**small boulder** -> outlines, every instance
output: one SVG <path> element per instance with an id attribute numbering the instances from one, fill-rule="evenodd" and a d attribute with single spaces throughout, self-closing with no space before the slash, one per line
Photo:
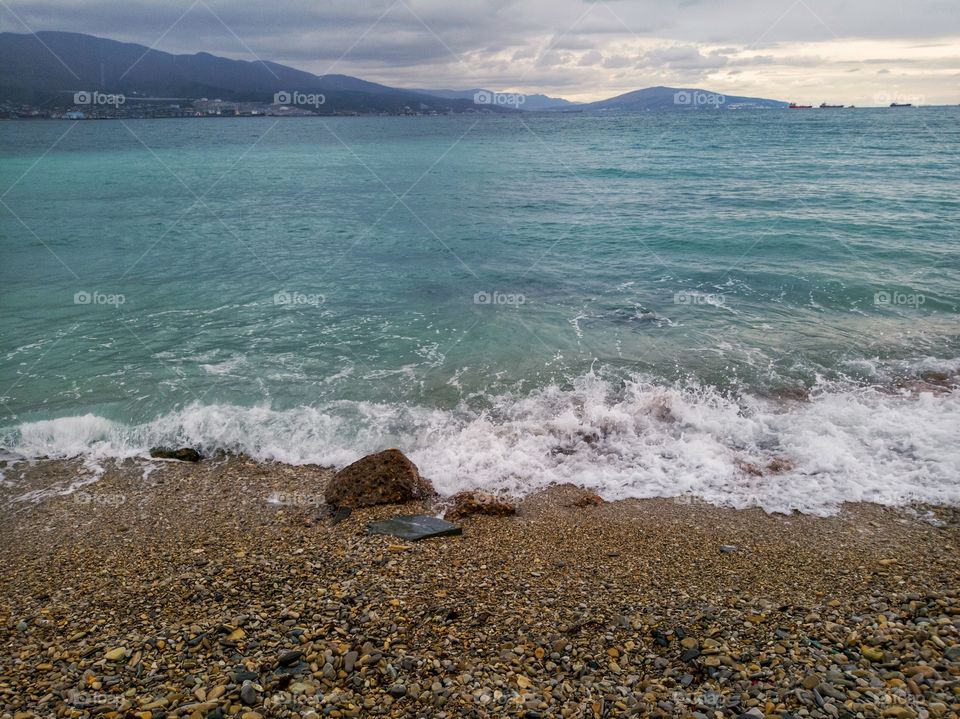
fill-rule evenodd
<path id="1" fill-rule="evenodd" d="M 786 472 L 791 470 L 794 468 L 794 464 L 788 459 L 781 457 L 775 457 L 769 461 L 766 467 L 768 473 L 774 474 Z"/>
<path id="2" fill-rule="evenodd" d="M 579 508 L 595 507 L 604 504 L 603 498 L 594 493 L 584 490 L 581 494 L 568 504 L 567 506 Z"/>
<path id="3" fill-rule="evenodd" d="M 444 516 L 448 519 L 456 520 L 475 514 L 495 516 L 507 516 L 514 515 L 517 510 L 515 505 L 492 494 L 479 491 L 469 491 L 456 494 L 452 498 L 454 505 Z"/>
<path id="4" fill-rule="evenodd" d="M 152 458 L 167 459 L 171 459 L 188 462 L 198 462 L 202 459 L 202 455 L 196 450 L 191 448 L 186 447 L 177 449 L 172 449 L 164 447 L 155 447 L 150 450 L 150 455 Z"/>
<path id="5" fill-rule="evenodd" d="M 326 503 L 339 507 L 360 507 L 384 504 L 400 503 L 432 496 L 435 492 L 430 482 L 421 476 L 416 465 L 397 449 L 390 449 L 364 457 L 336 473 L 326 488 Z"/>

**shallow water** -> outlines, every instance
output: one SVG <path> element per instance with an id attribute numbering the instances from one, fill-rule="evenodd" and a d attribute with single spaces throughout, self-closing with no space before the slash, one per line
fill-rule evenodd
<path id="1" fill-rule="evenodd" d="M 954 374 L 960 369 L 958 333 L 960 137 L 958 108 L 915 108 L 909 111 L 648 113 L 630 116 L 551 115 L 512 117 L 172 120 L 113 122 L 7 122 L 0 136 L 2 331 L 0 338 L 0 446 L 26 455 L 128 455 L 162 442 L 240 450 L 264 459 L 341 464 L 387 444 L 401 445 L 444 492 L 473 485 L 520 492 L 555 481 L 575 481 L 610 497 L 698 495 L 716 503 L 826 513 L 845 500 L 954 502 L 960 501 L 957 391 L 900 393 L 897 388 L 926 372 Z M 784 458 L 790 469 L 757 477 L 742 468 Z M 774 396 L 809 390 L 811 401 L 774 400 Z"/>

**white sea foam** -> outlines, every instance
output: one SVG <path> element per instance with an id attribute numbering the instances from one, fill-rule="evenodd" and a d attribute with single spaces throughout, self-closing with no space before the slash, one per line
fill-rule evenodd
<path id="1" fill-rule="evenodd" d="M 246 452 L 258 460 L 342 465 L 389 445 L 403 448 L 444 495 L 470 487 L 522 494 L 561 481 L 592 488 L 606 498 L 691 496 L 730 507 L 761 507 L 768 511 L 831 514 L 844 502 L 867 501 L 896 506 L 917 502 L 960 505 L 960 445 L 954 438 L 960 423 L 960 393 L 897 394 L 868 387 L 817 387 L 808 402 L 781 402 L 748 395 L 732 398 L 710 387 L 664 385 L 639 376 L 616 382 L 590 372 L 566 388 L 552 386 L 521 396 L 507 394 L 489 398 L 482 409 L 462 406 L 452 410 L 362 402 L 342 402 L 278 411 L 265 406 L 195 405 L 131 428 L 91 415 L 24 424 L 0 440 L 13 451 L 29 456 L 86 456 L 90 461 L 143 454 L 149 447 L 160 444 Z M 791 468 L 757 477 L 744 466 L 764 467 L 773 459 L 787 460 Z"/>
<path id="2" fill-rule="evenodd" d="M 234 355 L 222 362 L 216 363 L 200 364 L 199 366 L 209 374 L 216 375 L 226 375 L 234 373 L 238 369 L 246 363 L 246 358 L 241 355 Z"/>

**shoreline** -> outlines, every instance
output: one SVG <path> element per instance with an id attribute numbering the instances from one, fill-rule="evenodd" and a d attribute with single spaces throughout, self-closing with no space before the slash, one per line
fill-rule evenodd
<path id="1" fill-rule="evenodd" d="M 525 495 L 564 481 L 589 488 L 610 500 L 681 494 L 724 506 L 829 516 L 845 503 L 874 502 L 887 506 L 928 505 L 960 506 L 960 486 L 955 482 L 960 456 L 953 441 L 960 408 L 956 369 L 948 371 L 925 370 L 883 385 L 824 387 L 818 392 L 786 387 L 764 394 L 728 394 L 710 385 L 665 385 L 650 377 L 622 383 L 615 377 L 591 371 L 572 380 L 569 386 L 545 385 L 516 402 L 508 395 L 490 395 L 491 406 L 442 408 L 403 404 L 347 401 L 345 405 L 295 406 L 284 409 L 197 403 L 129 425 L 90 413 L 26 422 L 2 429 L 0 460 L 35 461 L 49 457 L 83 459 L 91 466 L 146 459 L 150 446 L 191 446 L 214 457 L 227 455 L 300 466 L 343 466 L 379 449 L 381 440 L 403 448 L 444 495 L 467 489 Z"/>
<path id="2" fill-rule="evenodd" d="M 95 716 L 179 717 L 514 716 L 830 716 L 957 716 L 960 703 L 960 510 L 938 507 L 936 527 L 915 511 L 863 504 L 847 505 L 836 516 L 778 515 L 667 500 L 624 500 L 587 508 L 573 506 L 583 490 L 561 485 L 524 497 L 514 517 L 471 517 L 457 522 L 464 535 L 412 543 L 366 533 L 367 522 L 399 514 L 440 512 L 443 503 L 432 500 L 360 509 L 335 524 L 319 505 L 330 468 L 257 463 L 240 456 L 191 463 L 130 461 L 106 464 L 102 478 L 75 494 L 11 504 L 11 495 L 37 483 L 69 482 L 82 464 L 79 460 L 51 460 L 6 468 L 7 480 L 0 489 L 0 646 L 0 717 Z"/>
<path id="3" fill-rule="evenodd" d="M 846 505 L 836 517 L 786 516 L 664 500 L 626 500 L 585 508 L 570 506 L 582 491 L 562 485 L 521 500 L 516 517 L 472 517 L 459 522 L 464 535 L 414 543 L 365 533 L 367 522 L 399 514 L 440 509 L 431 501 L 359 509 L 335 525 L 315 502 L 332 471 L 321 467 L 276 465 L 234 457 L 198 463 L 128 461 L 107 466 L 99 482 L 71 495 L 12 505 L 5 485 L 0 519 L 0 597 L 5 621 L 0 629 L 0 717 L 54 716 L 162 717 L 469 716 L 730 716 L 753 715 L 874 716 L 955 716 L 960 709 L 960 656 L 944 654 L 960 642 L 960 513 L 942 508 L 939 528 L 907 511 L 871 505 Z M 68 481 L 80 462 L 51 460 L 23 468 L 26 482 Z"/>

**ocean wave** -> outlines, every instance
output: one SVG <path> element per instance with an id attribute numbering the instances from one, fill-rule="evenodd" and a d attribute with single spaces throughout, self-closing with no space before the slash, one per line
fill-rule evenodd
<path id="1" fill-rule="evenodd" d="M 508 393 L 486 398 L 481 407 L 463 404 L 452 409 L 352 401 L 282 410 L 217 404 L 196 404 L 133 427 L 90 414 L 21 424 L 0 434 L 0 445 L 24 457 L 85 457 L 90 461 L 141 456 L 154 445 L 192 446 L 205 451 L 241 452 L 261 461 L 339 466 L 387 446 L 402 447 L 443 494 L 476 488 L 522 495 L 556 483 L 569 482 L 592 489 L 607 499 L 663 497 L 697 498 L 722 506 L 830 515 L 845 502 L 960 504 L 960 447 L 954 437 L 960 422 L 960 392 L 955 387 L 915 386 L 899 389 L 822 383 L 805 398 L 780 399 L 749 394 L 731 395 L 708 385 L 664 383 L 642 375 L 616 379 L 591 370 L 563 387 L 552 385 L 522 395 Z"/>

